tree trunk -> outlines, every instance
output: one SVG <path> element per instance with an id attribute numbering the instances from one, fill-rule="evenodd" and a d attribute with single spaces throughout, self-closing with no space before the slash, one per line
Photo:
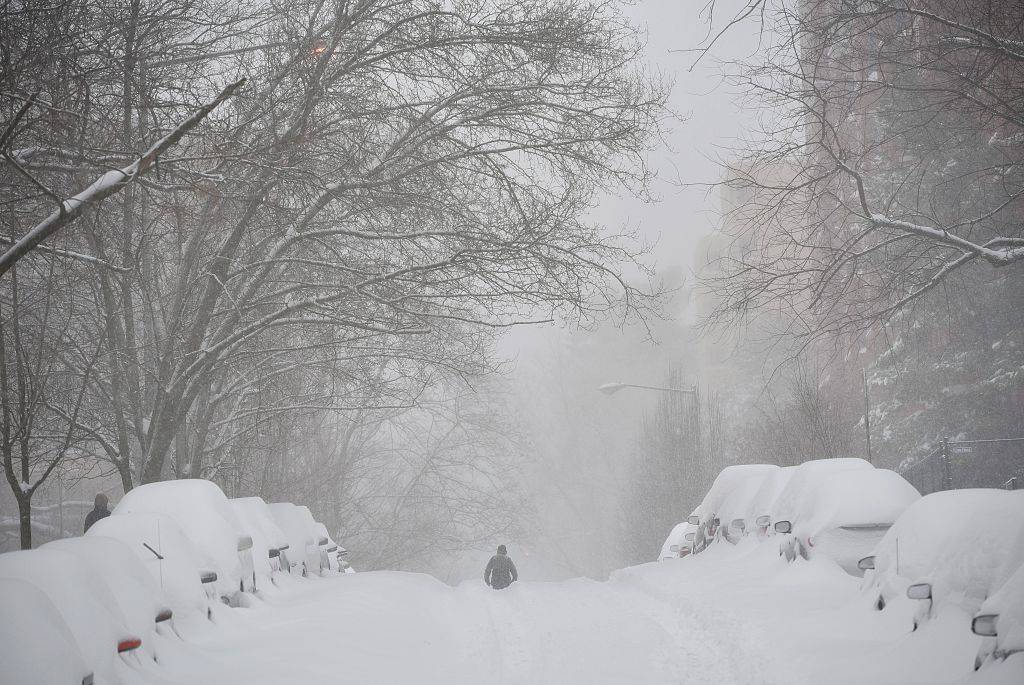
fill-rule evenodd
<path id="1" fill-rule="evenodd" d="M 28 495 L 17 496 L 19 512 L 19 521 L 21 549 L 26 550 L 32 549 L 31 505 L 31 499 Z"/>

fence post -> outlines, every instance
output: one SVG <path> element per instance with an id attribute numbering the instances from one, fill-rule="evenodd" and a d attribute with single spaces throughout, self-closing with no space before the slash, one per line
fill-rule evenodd
<path id="1" fill-rule="evenodd" d="M 941 443 L 943 470 L 944 470 L 943 479 L 943 489 L 948 490 L 953 489 L 951 460 L 949 448 L 949 441 L 948 437 L 943 437 Z"/>

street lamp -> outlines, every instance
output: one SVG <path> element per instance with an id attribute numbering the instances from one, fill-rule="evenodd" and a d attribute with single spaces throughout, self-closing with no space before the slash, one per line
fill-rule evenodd
<path id="1" fill-rule="evenodd" d="M 622 389 L 627 388 L 636 388 L 647 389 L 684 394 L 697 394 L 696 387 L 686 388 L 672 388 L 635 384 L 616 382 L 612 382 L 603 384 L 596 389 L 610 396 Z"/>

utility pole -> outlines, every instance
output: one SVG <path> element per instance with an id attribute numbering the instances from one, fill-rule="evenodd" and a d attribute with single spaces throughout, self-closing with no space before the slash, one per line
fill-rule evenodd
<path id="1" fill-rule="evenodd" d="M 873 463 L 872 455 L 870 429 L 870 403 L 868 391 L 868 386 L 866 376 L 866 370 L 862 368 L 862 375 L 864 399 L 864 420 L 866 439 L 867 461 Z"/>

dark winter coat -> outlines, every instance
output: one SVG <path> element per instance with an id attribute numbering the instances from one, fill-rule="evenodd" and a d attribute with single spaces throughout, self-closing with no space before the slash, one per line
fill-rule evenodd
<path id="1" fill-rule="evenodd" d="M 98 521 L 109 516 L 111 512 L 105 508 L 95 508 L 86 515 L 83 532 L 87 532 L 92 525 Z"/>
<path id="2" fill-rule="evenodd" d="M 487 584 L 495 589 L 502 589 L 507 587 L 518 579 L 517 569 L 511 559 L 507 555 L 497 554 L 491 558 L 486 567 L 484 574 L 484 579 Z"/>

